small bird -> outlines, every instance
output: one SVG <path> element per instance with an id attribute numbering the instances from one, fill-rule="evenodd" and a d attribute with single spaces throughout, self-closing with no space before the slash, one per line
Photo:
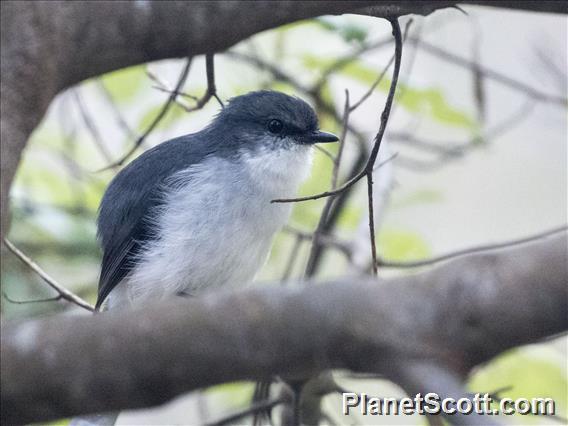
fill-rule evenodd
<path id="1" fill-rule="evenodd" d="M 319 130 L 317 117 L 313 109 L 303 100 L 273 91 L 256 91 L 231 99 L 208 126 L 199 132 L 179 137 L 160 144 L 144 153 L 117 174 L 106 191 L 100 205 L 97 225 L 103 256 L 96 308 L 114 309 L 177 295 L 197 295 L 205 290 L 228 286 L 239 286 L 250 282 L 267 259 L 273 236 L 287 222 L 291 204 L 271 203 L 271 199 L 293 197 L 310 170 L 313 144 L 338 141 L 337 136 Z"/>

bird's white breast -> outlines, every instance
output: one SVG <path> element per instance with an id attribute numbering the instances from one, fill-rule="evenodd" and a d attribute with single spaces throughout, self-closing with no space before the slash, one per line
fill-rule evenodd
<path id="1" fill-rule="evenodd" d="M 180 293 L 195 294 L 207 289 L 228 285 L 237 286 L 250 282 L 267 258 L 273 236 L 288 220 L 291 204 L 269 203 L 274 198 L 293 197 L 297 192 L 300 183 L 307 177 L 311 163 L 311 147 L 296 145 L 291 148 L 276 150 L 262 150 L 251 153 L 246 152 L 232 160 L 211 156 L 203 161 L 175 174 L 168 183 L 166 202 L 153 216 L 158 238 L 148 244 L 132 273 L 111 292 L 109 299 L 109 308 L 129 302 L 142 301 L 149 297 L 156 298 Z"/>

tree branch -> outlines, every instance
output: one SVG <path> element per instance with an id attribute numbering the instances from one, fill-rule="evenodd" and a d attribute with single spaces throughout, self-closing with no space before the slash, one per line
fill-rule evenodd
<path id="1" fill-rule="evenodd" d="M 319 286 L 307 286 L 301 290 L 276 287 L 228 293 L 210 294 L 200 299 L 182 299 L 128 312 L 110 312 L 92 317 L 55 316 L 48 319 L 3 324 L 1 336 L 1 413 L 3 421 L 10 424 L 40 421 L 81 414 L 156 405 L 184 392 L 220 383 L 238 380 L 264 380 L 275 374 L 287 377 L 309 377 L 331 368 L 346 368 L 354 371 L 381 373 L 410 392 L 429 391 L 444 395 L 455 394 L 457 384 L 473 367 L 510 348 L 564 332 L 568 329 L 567 234 L 562 234 L 510 249 L 461 257 L 427 272 L 378 283 L 372 278 L 345 279 Z M 445 375 L 427 373 L 434 367 Z"/>
<path id="2" fill-rule="evenodd" d="M 90 304 L 58 283 L 49 275 L 36 263 L 22 252 L 12 243 L 8 240 L 4 238 L 4 243 L 6 247 L 41 278 L 46 283 L 59 294 L 59 298 L 63 299 L 87 310 L 93 312 L 95 311 L 94 306 Z M 48 301 L 44 299 L 43 301 Z"/>
<path id="3" fill-rule="evenodd" d="M 378 265 L 382 267 L 393 268 L 413 268 L 427 266 L 452 259 L 457 257 L 481 252 L 491 250 L 496 250 L 530 242 L 541 239 L 541 238 L 564 232 L 568 229 L 567 224 L 559 227 L 551 229 L 535 235 L 515 240 L 493 244 L 489 244 L 458 250 L 442 255 L 422 260 L 410 261 L 390 261 L 382 259 L 378 260 Z"/>
<path id="4" fill-rule="evenodd" d="M 144 141 L 153 131 L 165 116 L 173 104 L 186 81 L 192 62 L 192 57 L 188 57 L 174 89 L 171 93 L 158 114 L 141 136 L 139 136 L 131 148 L 118 160 L 110 164 L 101 170 L 101 171 L 120 166 L 142 145 Z"/>

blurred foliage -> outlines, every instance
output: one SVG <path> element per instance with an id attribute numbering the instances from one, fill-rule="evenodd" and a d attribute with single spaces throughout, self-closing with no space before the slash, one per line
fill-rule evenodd
<path id="1" fill-rule="evenodd" d="M 321 18 L 314 20 L 326 30 L 336 33 L 346 42 L 356 42 L 359 44 L 363 44 L 367 40 L 368 34 L 368 29 L 354 23 L 343 20 L 343 21 L 332 20 L 332 19 Z"/>
<path id="2" fill-rule="evenodd" d="M 443 92 L 440 88 L 421 88 L 413 87 L 404 82 L 399 82 L 396 98 L 396 104 L 412 113 L 434 120 L 442 124 L 464 128 L 470 130 L 476 130 L 477 124 L 471 113 L 463 111 L 451 106 L 446 99 Z M 370 67 L 359 61 L 348 63 L 337 70 L 339 74 L 346 76 L 357 81 L 367 87 L 373 86 L 381 71 Z M 304 55 L 304 63 L 306 67 L 320 69 L 329 67 L 336 61 L 312 55 Z M 387 93 L 391 83 L 390 78 L 385 75 L 375 89 Z"/>
<path id="3" fill-rule="evenodd" d="M 134 99 L 146 85 L 148 85 L 149 80 L 146 75 L 144 66 L 135 66 L 124 69 L 121 69 L 104 75 L 100 78 L 103 84 L 112 95 L 113 99 L 121 104 L 126 104 Z"/>

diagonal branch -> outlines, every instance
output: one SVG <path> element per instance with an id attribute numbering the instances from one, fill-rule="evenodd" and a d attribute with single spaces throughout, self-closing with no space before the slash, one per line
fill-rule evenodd
<path id="1" fill-rule="evenodd" d="M 131 149 L 124 154 L 120 159 L 100 170 L 103 171 L 123 165 L 153 131 L 165 116 L 175 101 L 188 76 L 192 60 L 189 56 L 181 73 L 174 90 L 170 95 L 160 111 L 141 136 L 138 137 Z"/>
<path id="2" fill-rule="evenodd" d="M 4 243 L 7 248 L 32 270 L 45 282 L 59 294 L 60 298 L 72 303 L 89 311 L 94 312 L 94 306 L 90 304 L 58 283 L 38 265 L 21 251 L 11 242 L 7 239 L 4 239 Z M 47 301 L 46 299 L 41 301 Z"/>
<path id="3" fill-rule="evenodd" d="M 157 76 L 152 73 L 148 72 L 149 77 L 158 84 L 157 89 L 165 92 L 194 100 L 197 103 L 191 107 L 175 99 L 179 106 L 189 113 L 202 109 L 209 101 L 213 96 L 222 108 L 225 106 L 218 95 L 215 82 L 214 59 L 214 54 L 205 54 L 207 87 L 206 90 L 202 97 L 199 98 L 180 91 L 175 89 L 169 89 Z"/>

